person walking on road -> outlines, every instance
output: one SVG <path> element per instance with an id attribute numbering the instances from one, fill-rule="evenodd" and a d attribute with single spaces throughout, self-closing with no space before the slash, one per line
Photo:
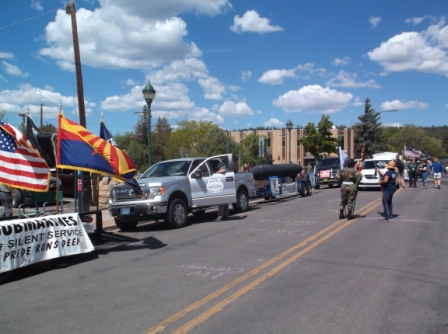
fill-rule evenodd
<path id="1" fill-rule="evenodd" d="M 422 188 L 426 189 L 427 187 L 427 182 L 428 168 L 428 164 L 426 159 L 423 159 L 421 165 L 420 163 L 419 169 L 421 174 L 422 180 L 423 183 Z"/>
<path id="2" fill-rule="evenodd" d="M 382 202 L 384 211 L 383 213 L 383 217 L 378 220 L 388 220 L 393 218 L 393 206 L 392 202 L 393 196 L 396 190 L 397 167 L 395 161 L 391 161 L 386 164 L 386 172 L 378 168 L 377 167 L 378 174 L 382 175 L 379 181 L 382 189 Z"/>
<path id="3" fill-rule="evenodd" d="M 219 205 L 218 208 L 218 218 L 214 221 L 218 222 L 227 219 L 229 215 L 229 209 L 228 204 L 224 204 L 226 205 Z M 215 175 L 216 174 L 226 174 L 227 170 L 226 166 L 224 162 L 220 162 L 216 167 Z"/>
<path id="4" fill-rule="evenodd" d="M 443 167 L 438 158 L 434 158 L 432 166 L 433 178 L 434 178 L 435 188 L 439 189 L 441 188 L 440 183 L 441 185 L 441 177 L 443 169 Z"/>
<path id="5" fill-rule="evenodd" d="M 354 207 L 354 203 L 356 199 L 357 191 L 357 185 L 362 178 L 362 174 L 358 172 L 355 168 L 355 159 L 349 159 L 347 163 L 347 167 L 345 167 L 339 172 L 338 179 L 338 184 L 341 188 L 341 198 L 339 219 L 344 219 L 344 207 L 347 206 L 347 218 L 348 220 L 352 219 L 352 215 Z"/>
<path id="6" fill-rule="evenodd" d="M 406 169 L 408 173 L 409 177 L 409 187 L 417 187 L 416 182 L 417 184 L 417 168 L 418 166 L 415 160 L 416 159 L 412 159 L 410 163 L 407 165 Z"/>
<path id="7" fill-rule="evenodd" d="M 398 154 L 395 161 L 398 169 L 398 185 L 400 189 L 404 189 L 405 188 L 404 181 L 404 176 L 403 178 L 404 170 L 404 164 L 402 160 L 400 158 Z"/>
<path id="8" fill-rule="evenodd" d="M 7 218 L 12 217 L 13 210 L 12 209 L 13 205 L 13 201 L 11 191 L 9 187 L 3 184 L 0 184 L 0 200 L 3 207 L 4 205 L 4 211 L 0 214 L 0 218 Z"/>

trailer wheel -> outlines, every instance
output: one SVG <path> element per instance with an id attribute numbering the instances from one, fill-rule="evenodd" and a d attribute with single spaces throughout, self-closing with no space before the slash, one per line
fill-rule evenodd
<path id="1" fill-rule="evenodd" d="M 124 221 L 117 217 L 114 218 L 115 224 L 116 226 L 123 231 L 132 231 L 137 226 L 138 222 L 139 221 Z"/>
<path id="2" fill-rule="evenodd" d="M 312 187 L 310 183 L 307 183 L 307 194 L 308 196 L 312 196 L 313 191 Z"/>
<path id="3" fill-rule="evenodd" d="M 302 182 L 301 185 L 300 193 L 301 197 L 306 197 L 308 195 L 306 186 L 304 182 Z"/>
<path id="4" fill-rule="evenodd" d="M 13 189 L 13 197 L 12 195 L 13 203 L 13 208 L 18 208 L 21 203 L 22 205 L 22 194 L 20 190 L 18 189 Z"/>
<path id="5" fill-rule="evenodd" d="M 233 203 L 232 205 L 234 209 L 237 213 L 247 212 L 249 208 L 249 199 L 246 191 L 245 190 L 241 190 L 239 191 L 238 192 L 237 199 L 237 203 Z"/>
<path id="6" fill-rule="evenodd" d="M 168 210 L 165 217 L 165 222 L 169 227 L 174 229 L 176 228 L 180 228 L 185 226 L 187 221 L 187 208 L 183 200 L 179 198 L 176 198 L 169 203 Z"/>
<path id="7" fill-rule="evenodd" d="M 315 189 L 320 189 L 320 185 L 316 184 L 315 187 Z"/>
<path id="8" fill-rule="evenodd" d="M 333 188 L 333 184 L 329 184 L 329 186 L 328 184 L 329 188 Z"/>

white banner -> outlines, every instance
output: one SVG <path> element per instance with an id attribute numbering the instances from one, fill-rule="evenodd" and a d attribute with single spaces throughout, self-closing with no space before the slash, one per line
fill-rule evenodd
<path id="1" fill-rule="evenodd" d="M 63 214 L 0 222 L 0 273 L 9 271 L 35 263 L 60 257 L 91 252 L 94 248 L 88 235 L 85 230 L 78 213 Z"/>
<path id="2" fill-rule="evenodd" d="M 282 191 L 282 195 L 285 196 L 290 196 L 298 194 L 297 187 L 297 183 L 295 182 L 291 183 L 286 183 L 281 185 Z"/>

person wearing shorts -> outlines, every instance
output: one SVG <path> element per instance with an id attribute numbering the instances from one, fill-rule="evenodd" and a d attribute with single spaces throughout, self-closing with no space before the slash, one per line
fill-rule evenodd
<path id="1" fill-rule="evenodd" d="M 435 185 L 435 188 L 440 189 L 441 180 L 441 176 L 443 169 L 443 167 L 438 158 L 434 158 L 433 163 L 431 167 L 433 174 L 434 181 Z"/>

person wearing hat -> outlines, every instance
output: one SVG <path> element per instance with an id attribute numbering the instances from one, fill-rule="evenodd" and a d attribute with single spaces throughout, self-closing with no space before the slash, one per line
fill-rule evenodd
<path id="1" fill-rule="evenodd" d="M 352 219 L 352 215 L 354 208 L 354 203 L 356 199 L 357 191 L 357 185 L 362 178 L 362 174 L 355 169 L 355 159 L 349 159 L 347 163 L 347 167 L 345 167 L 339 172 L 338 179 L 338 184 L 341 189 L 341 198 L 339 219 L 344 219 L 344 207 L 347 206 L 347 218 L 348 220 Z"/>
<path id="2" fill-rule="evenodd" d="M 219 205 L 218 208 L 218 218 L 214 221 L 218 222 L 219 221 L 225 220 L 228 218 L 229 214 L 229 209 L 228 204 L 224 204 L 226 205 Z M 216 167 L 215 175 L 216 174 L 226 174 L 227 172 L 226 164 L 223 162 L 219 162 Z"/>
<path id="3" fill-rule="evenodd" d="M 395 161 L 389 161 L 385 166 L 386 170 L 385 172 L 382 170 L 377 168 L 377 170 L 382 176 L 379 181 L 382 191 L 382 202 L 384 211 L 383 216 L 380 220 L 388 220 L 393 218 L 393 208 L 392 199 L 394 194 L 396 190 L 396 186 L 397 174 L 398 169 L 396 165 Z"/>

